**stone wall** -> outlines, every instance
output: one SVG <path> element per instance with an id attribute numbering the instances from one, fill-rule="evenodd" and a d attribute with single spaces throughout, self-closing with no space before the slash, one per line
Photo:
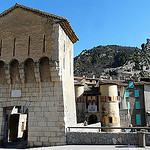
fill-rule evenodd
<path id="1" fill-rule="evenodd" d="M 23 85 L 0 85 L 0 109 L 1 111 L 0 116 L 1 132 L 1 136 L 0 138 L 3 139 L 4 137 L 4 123 L 5 125 L 4 116 L 4 108 L 12 106 L 24 106 L 28 108 L 28 146 L 32 147 L 33 146 L 38 146 L 57 145 L 61 145 L 65 144 L 65 129 L 63 117 L 64 117 L 63 101 L 62 96 L 63 94 L 60 87 L 62 86 L 61 82 L 43 82 L 41 83 L 27 83 Z M 21 90 L 21 92 L 22 96 L 18 98 L 12 97 L 11 96 L 11 92 L 14 90 Z"/>
<path id="2" fill-rule="evenodd" d="M 62 79 L 63 98 L 64 104 L 64 111 L 65 127 L 73 126 L 76 125 L 76 113 L 75 98 L 74 81 L 73 64 L 73 44 L 65 33 L 63 29 L 59 26 L 59 54 L 58 54 L 60 62 L 60 72 Z"/>
<path id="3" fill-rule="evenodd" d="M 99 133 L 83 132 L 68 132 L 67 135 L 67 144 L 72 145 L 91 145 L 95 144 L 104 145 L 129 145 L 127 144 L 134 145 L 138 145 L 138 134 L 136 133 Z M 149 146 L 150 144 L 150 133 L 146 133 L 145 137 L 146 141 L 146 145 Z"/>

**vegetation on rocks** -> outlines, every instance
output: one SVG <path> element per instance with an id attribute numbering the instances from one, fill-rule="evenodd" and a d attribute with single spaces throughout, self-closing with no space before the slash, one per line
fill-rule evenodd
<path id="1" fill-rule="evenodd" d="M 101 46 L 101 45 L 88 50 L 83 50 L 78 56 L 74 58 L 74 75 L 77 76 L 85 76 L 92 77 L 94 74 L 97 78 L 98 77 L 103 74 L 104 71 L 110 68 L 115 68 L 123 66 L 128 63 L 130 66 L 130 63 L 135 63 L 134 67 L 132 68 L 135 70 L 140 70 L 143 66 L 148 66 L 150 62 L 149 59 L 147 52 L 147 51 L 139 49 L 136 47 L 127 47 L 123 46 L 113 45 Z"/>

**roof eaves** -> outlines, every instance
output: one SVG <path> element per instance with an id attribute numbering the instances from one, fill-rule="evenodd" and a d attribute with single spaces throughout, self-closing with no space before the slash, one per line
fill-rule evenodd
<path id="1" fill-rule="evenodd" d="M 67 19 L 65 20 L 59 22 L 59 23 L 63 29 L 70 39 L 70 41 L 71 39 L 73 43 L 76 43 L 78 40 L 79 42 L 79 40 L 71 26 L 68 20 Z"/>

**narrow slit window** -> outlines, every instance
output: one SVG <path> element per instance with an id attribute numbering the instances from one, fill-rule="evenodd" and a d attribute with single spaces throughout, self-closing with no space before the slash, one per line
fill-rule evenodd
<path id="1" fill-rule="evenodd" d="M 22 128 L 21 130 L 23 133 L 25 124 L 23 121 L 22 124 Z"/>
<path id="2" fill-rule="evenodd" d="M 30 53 L 30 37 L 29 35 L 28 44 L 28 56 Z"/>
<path id="3" fill-rule="evenodd" d="M 45 41 L 45 36 L 44 34 L 43 41 L 43 53 L 45 53 L 45 47 L 46 39 Z"/>
<path id="4" fill-rule="evenodd" d="M 71 59 L 72 61 L 71 56 L 71 51 L 69 51 L 70 59 L 70 76 L 71 74 Z"/>
<path id="5" fill-rule="evenodd" d="M 65 51 L 65 41 L 64 43 L 64 53 Z"/>
<path id="6" fill-rule="evenodd" d="M 64 55 L 63 62 L 63 67 L 65 70 L 65 57 Z"/>
<path id="7" fill-rule="evenodd" d="M 15 52 L 16 44 L 16 38 L 14 38 L 14 45 L 13 54 L 13 58 L 15 56 Z"/>
<path id="8" fill-rule="evenodd" d="M 2 40 L 1 38 L 0 49 L 0 55 L 1 57 L 2 47 Z"/>

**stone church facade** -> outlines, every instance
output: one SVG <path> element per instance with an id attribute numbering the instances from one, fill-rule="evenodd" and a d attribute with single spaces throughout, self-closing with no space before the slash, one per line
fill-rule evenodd
<path id="1" fill-rule="evenodd" d="M 17 4 L 0 14 L 0 141 L 3 142 L 13 141 L 13 139 L 18 138 L 19 132 L 26 133 L 28 143 L 28 147 L 39 146 L 62 145 L 66 143 L 65 131 L 68 126 L 76 125 L 76 118 L 74 94 L 73 64 L 73 45 L 78 39 L 67 19 L 24 6 Z M 19 124 L 21 131 L 17 128 L 15 129 L 14 126 Z M 15 130 L 12 131 L 11 128 Z M 22 115 L 26 114 L 26 116 Z"/>

